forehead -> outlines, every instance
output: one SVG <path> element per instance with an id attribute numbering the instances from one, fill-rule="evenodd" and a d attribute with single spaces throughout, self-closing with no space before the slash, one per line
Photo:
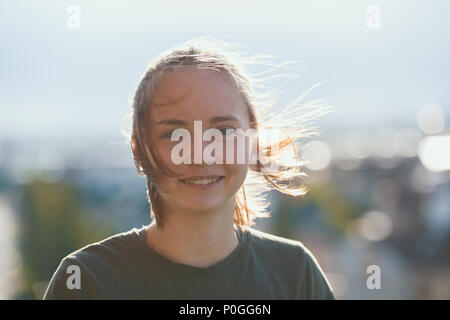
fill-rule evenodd
<path id="1" fill-rule="evenodd" d="M 152 120 L 157 121 L 170 118 L 180 118 L 186 121 L 203 120 L 220 115 L 232 115 L 244 122 L 247 118 L 247 112 L 243 101 L 239 94 L 237 86 L 231 76 L 224 73 L 213 70 L 190 68 L 181 68 L 167 71 L 166 71 L 156 85 L 153 95 L 150 107 L 150 112 Z"/>

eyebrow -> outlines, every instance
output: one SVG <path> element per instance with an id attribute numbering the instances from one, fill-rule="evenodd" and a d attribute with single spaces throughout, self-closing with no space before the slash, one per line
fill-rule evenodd
<path id="1" fill-rule="evenodd" d="M 236 117 L 232 116 L 217 116 L 212 118 L 211 117 L 210 122 L 211 124 L 216 123 L 228 121 L 232 121 L 239 122 L 239 121 Z M 171 125 L 181 125 L 179 126 L 185 125 L 188 123 L 187 122 L 183 120 L 173 119 L 165 119 L 167 120 L 162 120 L 156 123 L 156 125 L 162 125 L 160 124 Z"/>

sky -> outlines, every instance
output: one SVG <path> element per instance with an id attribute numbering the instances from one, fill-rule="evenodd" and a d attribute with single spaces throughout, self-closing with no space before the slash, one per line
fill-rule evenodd
<path id="1" fill-rule="evenodd" d="M 276 1 L 41 1 L 6 0 L 0 3 L 0 138 L 35 139 L 94 137 L 120 137 L 120 121 L 129 111 L 129 100 L 140 77 L 151 59 L 172 46 L 202 35 L 218 36 L 225 40 L 239 43 L 252 52 L 275 55 L 279 61 L 292 60 L 300 61 L 291 71 L 301 76 L 287 83 L 285 91 L 299 95 L 317 83 L 324 82 L 307 97 L 327 100 L 341 114 L 329 114 L 319 121 L 322 127 L 332 130 L 371 130 L 386 127 L 417 127 L 416 118 L 419 109 L 426 104 L 438 104 L 446 115 L 448 124 L 450 113 L 450 40 L 449 1 L 442 0 L 430 1 L 422 0 L 412 1 L 350 0 L 337 2 L 332 0 Z M 366 26 L 369 5 L 376 5 L 380 10 L 380 29 L 370 29 Z M 80 10 L 80 28 L 71 30 L 67 26 L 69 15 L 67 9 L 75 4 Z"/>

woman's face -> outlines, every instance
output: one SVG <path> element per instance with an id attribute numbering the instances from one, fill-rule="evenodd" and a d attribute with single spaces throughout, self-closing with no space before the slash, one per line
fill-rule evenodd
<path id="1" fill-rule="evenodd" d="M 250 126 L 247 108 L 238 93 L 236 86 L 231 78 L 217 71 L 192 68 L 183 68 L 166 72 L 159 81 L 155 89 L 149 115 L 149 133 L 155 144 L 155 148 L 165 165 L 178 174 L 180 177 L 165 177 L 160 180 L 158 197 L 163 197 L 164 206 L 168 207 L 169 211 L 182 212 L 196 212 L 216 210 L 222 208 L 232 200 L 246 178 L 248 168 L 248 164 L 216 164 L 194 164 L 194 121 L 201 121 L 202 127 L 202 137 L 205 130 L 212 128 L 218 129 L 225 133 L 227 128 L 247 130 Z M 176 165 L 171 158 L 172 150 L 180 141 L 171 141 L 171 132 L 180 127 L 189 131 L 191 138 L 191 164 L 183 164 Z M 213 178 L 206 185 L 197 178 Z M 203 142 L 203 150 L 211 142 Z M 228 151 L 224 145 L 223 156 Z M 236 156 L 237 149 L 235 145 L 234 150 Z"/>

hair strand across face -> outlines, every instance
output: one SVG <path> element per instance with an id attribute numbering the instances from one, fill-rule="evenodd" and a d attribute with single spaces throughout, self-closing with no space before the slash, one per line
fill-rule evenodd
<path id="1" fill-rule="evenodd" d="M 317 135 L 316 127 L 309 127 L 306 123 L 330 111 L 328 105 L 321 101 L 298 105 L 301 99 L 297 99 L 284 110 L 271 112 L 271 104 L 256 94 L 260 82 L 250 76 L 245 66 L 254 64 L 257 58 L 247 58 L 232 50 L 225 55 L 227 43 L 221 41 L 208 39 L 197 39 L 163 54 L 151 63 L 139 83 L 132 102 L 132 126 L 129 138 L 138 174 L 147 177 L 147 196 L 152 208 L 152 217 L 159 227 L 163 227 L 166 218 L 161 197 L 158 197 L 158 177 L 176 174 L 163 165 L 158 153 L 149 137 L 149 111 L 156 85 L 164 73 L 182 68 L 193 68 L 213 70 L 233 79 L 239 94 L 247 109 L 251 128 L 256 129 L 259 134 L 266 131 L 277 130 L 281 133 L 275 141 L 265 141 L 261 135 L 258 136 L 258 144 L 266 146 L 258 155 L 256 164 L 249 165 L 249 174 L 236 196 L 234 215 L 234 223 L 240 229 L 244 226 L 252 226 L 254 218 L 269 217 L 266 193 L 272 189 L 294 196 L 304 196 L 308 190 L 301 182 L 306 175 L 302 170 L 303 163 L 298 158 L 298 148 L 294 145 L 300 138 Z"/>

